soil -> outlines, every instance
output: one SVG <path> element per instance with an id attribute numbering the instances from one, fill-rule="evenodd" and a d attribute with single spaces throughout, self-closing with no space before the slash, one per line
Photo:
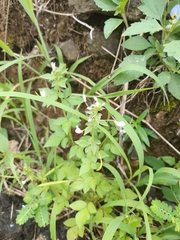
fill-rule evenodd
<path id="1" fill-rule="evenodd" d="M 101 46 L 97 42 L 95 47 L 88 44 L 89 29 L 75 21 L 72 17 L 57 15 L 48 12 L 40 11 L 36 12 L 43 36 L 48 48 L 51 50 L 53 43 L 64 48 L 64 60 L 69 68 L 76 58 L 92 55 L 91 57 L 78 67 L 77 72 L 89 78 L 95 82 L 110 74 L 114 61 L 114 57 L 108 53 L 102 50 Z M 29 19 L 20 4 L 15 0 L 0 0 L 0 7 L 1 11 L 0 18 L 0 39 L 8 43 L 12 50 L 17 53 L 22 52 L 23 55 L 31 54 L 36 48 L 36 40 L 38 36 L 36 29 Z M 161 107 L 159 103 L 163 101 L 163 95 L 160 91 L 159 93 L 143 94 L 139 94 L 132 99 L 126 106 L 129 112 L 138 115 L 145 109 L 150 109 L 147 121 L 150 124 L 172 144 L 176 148 L 180 151 L 180 102 L 172 98 L 172 106 L 170 111 Z M 23 204 L 22 198 L 18 194 L 12 195 L 8 195 L 5 187 L 0 196 L 0 240 L 46 240 L 50 239 L 49 226 L 44 228 L 40 228 L 31 220 L 22 226 L 16 225 L 15 220 L 18 209 L 21 209 Z M 145 154 L 158 157 L 161 156 L 170 156 L 175 157 L 178 162 L 180 156 L 160 138 L 157 140 L 152 140 L 150 146 Z M 94 13 L 83 13 L 78 15 L 78 19 L 85 22 L 94 28 L 96 32 L 102 33 L 104 21 L 109 17 Z M 75 10 L 68 5 L 68 0 L 51 0 L 46 8 L 54 12 L 63 13 L 71 13 Z M 57 220 L 57 239 L 66 239 L 66 229 L 63 224 L 64 218 Z M 10 139 L 19 141 L 19 136 L 10 123 L 11 122 L 3 121 L 2 126 L 7 128 Z M 17 84 L 17 70 L 16 66 L 12 66 L 6 72 L 6 78 L 10 80 L 13 84 Z M 45 116 L 52 117 L 57 115 L 53 108 L 44 108 L 40 106 L 42 112 Z M 45 86 L 43 80 L 36 80 L 32 86 L 32 92 L 36 92 L 41 87 Z M 44 119 L 35 118 L 39 136 L 43 129 Z M 110 41 L 107 46 L 117 46 L 119 37 L 117 33 Z M 64 46 L 69 47 L 68 43 L 69 39 L 74 47 L 70 56 L 68 55 Z M 73 86 L 75 90 L 81 92 L 81 85 L 75 82 Z M 32 66 L 38 70 L 39 65 L 36 60 L 31 62 Z M 1 51 L 0 59 L 11 59 Z M 110 86 L 105 90 L 108 92 L 115 90 L 114 86 Z M 46 0 L 37 1 L 39 5 L 45 6 Z M 25 68 L 23 73 L 29 77 L 29 71 Z M 1 74 L 0 82 L 4 82 L 5 76 Z M 120 51 L 119 57 L 121 60 L 124 53 Z M 136 87 L 134 83 L 129 85 L 131 89 Z M 90 239 L 87 234 L 83 239 Z M 110 47 L 112 53 L 114 49 Z M 52 48 L 52 57 L 54 52 Z M 115 68 L 119 63 L 118 61 Z"/>

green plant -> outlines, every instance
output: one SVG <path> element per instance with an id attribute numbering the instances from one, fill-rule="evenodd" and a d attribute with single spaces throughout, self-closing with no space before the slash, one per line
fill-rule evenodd
<path id="1" fill-rule="evenodd" d="M 154 214 L 159 218 L 157 219 L 161 219 L 163 220 L 168 222 L 166 223 L 173 223 L 175 226 L 175 231 L 180 232 L 180 220 L 179 211 L 180 205 L 176 206 L 174 210 L 173 210 L 171 206 L 170 206 L 166 203 L 159 200 L 153 200 L 151 205 L 150 208 Z"/>
<path id="2" fill-rule="evenodd" d="M 167 10 L 166 9 L 167 0 L 155 1 L 144 1 L 142 0 L 139 8 L 147 18 L 141 20 L 140 22 L 132 23 L 130 27 L 128 27 L 122 35 L 124 37 L 130 37 L 121 44 L 126 49 L 134 51 L 133 55 L 125 57 L 123 61 L 120 65 L 120 67 L 133 63 L 143 67 L 150 66 L 154 72 L 157 70 L 160 81 L 154 84 L 155 87 L 163 86 L 167 85 L 169 91 L 175 98 L 180 99 L 179 94 L 179 49 L 179 41 L 177 37 L 179 26 L 179 21 L 172 21 L 166 20 L 166 13 L 170 12 L 173 6 L 179 2 L 175 0 L 170 3 Z M 121 14 L 124 20 L 122 13 L 125 10 L 118 11 L 115 9 L 119 9 L 116 4 L 119 6 L 123 5 L 125 8 L 126 1 L 106 1 L 96 0 L 95 3 L 105 11 L 116 11 L 115 15 Z M 142 76 L 142 73 L 135 71 L 128 71 L 117 75 L 114 81 L 116 86 L 133 80 L 138 78 Z M 108 30 L 105 23 L 104 34 L 107 38 L 115 28 L 115 23 L 108 20 Z M 120 19 L 116 18 L 116 21 L 120 21 Z M 159 73 L 159 69 L 163 69 Z"/>
<path id="3" fill-rule="evenodd" d="M 148 112 L 148 110 L 144 110 L 136 120 L 134 120 L 128 116 L 125 115 L 125 117 L 127 120 L 127 121 L 131 123 L 131 125 L 135 130 L 138 136 L 141 141 L 142 146 L 145 152 L 148 149 L 145 147 L 150 147 L 150 142 L 149 137 L 153 137 L 153 138 L 157 139 L 157 137 L 155 133 L 149 129 L 143 126 L 142 125 L 142 121 L 146 116 Z M 132 152 L 133 148 L 133 144 L 132 143 L 128 151 L 129 155 Z M 127 141 L 128 137 L 129 136 L 124 136 L 124 141 Z"/>
<path id="4" fill-rule="evenodd" d="M 83 236 L 87 231 L 92 239 L 98 239 L 108 240 L 112 239 L 131 240 L 143 239 L 154 240 L 160 239 L 163 234 L 169 235 L 165 228 L 157 230 L 156 218 L 145 200 L 153 184 L 160 184 L 170 187 L 177 186 L 180 177 L 178 170 L 161 165 L 158 169 L 157 158 L 155 164 L 149 165 L 153 168 L 144 165 L 144 153 L 145 147 L 150 145 L 149 136 L 155 137 L 154 133 L 142 126 L 141 122 L 147 114 L 145 110 L 135 121 L 126 115 L 122 115 L 111 106 L 112 99 L 121 96 L 153 89 L 149 88 L 136 90 L 124 90 L 106 94 L 101 88 L 114 79 L 116 84 L 120 75 L 122 84 L 144 74 L 154 79 L 158 86 L 161 86 L 166 95 L 165 89 L 159 78 L 151 71 L 146 68 L 143 55 L 131 56 L 127 57 L 123 64 L 114 71 L 111 77 L 104 77 L 97 84 L 85 76 L 75 73 L 76 67 L 89 57 L 77 60 L 68 70 L 63 60 L 61 50 L 55 45 L 57 55 L 56 59 L 51 59 L 48 54 L 33 10 L 33 5 L 31 0 L 19 1 L 37 28 L 40 40 L 38 44 L 41 54 L 25 57 L 16 54 L 1 40 L 0 47 L 15 60 L 1 61 L 0 72 L 13 65 L 17 64 L 19 84 L 13 86 L 1 84 L 0 99 L 1 97 L 0 114 L 1 123 L 4 119 L 9 119 L 26 131 L 31 148 L 18 151 L 11 147 L 6 128 L 0 128 L 0 165 L 1 189 L 4 182 L 8 182 L 9 192 L 19 188 L 23 193 L 24 206 L 19 211 L 16 220 L 17 224 L 24 224 L 28 219 L 33 218 L 41 228 L 50 223 L 51 240 L 56 240 L 56 220 L 58 215 L 68 214 L 68 218 L 63 223 L 68 227 L 67 239 L 72 240 Z M 43 129 L 43 136 L 41 140 L 36 131 L 35 116 L 42 115 L 37 103 L 41 103 L 45 107 L 53 106 L 58 112 L 58 116 L 47 118 L 47 124 Z M 130 141 L 130 145 L 134 147 L 139 161 L 139 167 L 134 173 L 128 157 L 120 139 L 124 141 Z M 26 64 L 27 59 L 35 58 L 41 56 L 45 61 L 38 71 Z M 112 9 L 122 14 L 125 22 L 124 9 L 127 1 L 113 1 Z M 30 91 L 33 81 L 40 78 L 49 86 L 38 89 L 35 94 Z M 72 82 L 80 77 L 84 81 L 82 93 L 73 93 Z M 32 78 L 24 79 L 23 66 L 27 67 L 33 74 Z M 177 213 L 168 211 L 173 218 L 166 224 L 179 221 Z M 163 158 L 163 161 L 171 166 L 175 164 L 171 159 Z M 101 1 L 109 6 L 109 1 Z M 142 191 L 140 186 L 145 186 Z M 90 85 L 90 91 L 86 86 Z M 128 75 L 128 79 L 123 77 Z M 142 177 L 142 173 L 147 175 Z M 176 236 L 173 231 L 172 236 Z"/>

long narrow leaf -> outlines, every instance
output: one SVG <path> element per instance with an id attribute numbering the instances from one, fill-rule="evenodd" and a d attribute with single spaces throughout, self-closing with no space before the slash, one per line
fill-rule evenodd
<path id="1" fill-rule="evenodd" d="M 98 91 L 104 87 L 102 86 L 104 86 L 119 74 L 122 72 L 131 71 L 133 70 L 138 71 L 145 74 L 150 77 L 156 81 L 158 85 L 163 91 L 165 95 L 168 102 L 169 102 L 167 94 L 163 85 L 159 78 L 153 73 L 149 70 L 141 66 L 134 64 L 128 64 L 128 65 L 120 67 L 116 69 L 110 79 L 106 77 L 104 78 L 95 85 L 88 93 L 90 95 Z"/>
<path id="2" fill-rule="evenodd" d="M 117 217 L 111 221 L 111 222 L 108 226 L 106 230 L 102 239 L 103 240 L 112 240 L 115 233 L 119 227 L 121 222 L 124 220 L 125 216 L 120 216 L 122 217 Z"/>
<path id="3" fill-rule="evenodd" d="M 0 41 L 0 46 L 8 55 L 13 56 L 14 56 L 14 53 L 6 43 L 1 40 Z"/>
<path id="4" fill-rule="evenodd" d="M 34 10 L 33 4 L 32 0 L 19 0 L 20 3 L 23 7 L 33 23 L 36 25 L 38 25 L 38 22 L 36 18 L 33 10 Z"/>
<path id="5" fill-rule="evenodd" d="M 126 206 L 126 200 L 127 196 L 126 198 L 126 193 L 123 180 L 122 179 L 118 171 L 112 166 L 106 163 L 103 163 L 103 166 L 107 168 L 114 176 L 118 184 L 121 191 L 122 197 L 124 201 L 124 202 Z"/>
<path id="6" fill-rule="evenodd" d="M 151 90 L 154 88 L 146 88 L 142 89 L 138 89 L 123 91 L 114 92 L 109 94 L 102 95 L 101 97 L 104 98 L 114 98 L 122 96 L 131 94 L 139 92 L 148 91 L 146 90 Z"/>
<path id="7" fill-rule="evenodd" d="M 117 121 L 123 121 L 125 124 L 124 128 L 128 135 L 132 141 L 135 148 L 137 152 L 139 161 L 139 169 L 141 173 L 142 169 L 142 168 L 144 164 L 144 154 L 142 145 L 140 140 L 135 131 L 129 123 L 121 116 L 119 112 L 118 112 L 112 107 L 108 104 L 105 104 L 106 109 L 109 111 L 116 120 Z M 139 177 L 140 179 L 140 174 Z"/>

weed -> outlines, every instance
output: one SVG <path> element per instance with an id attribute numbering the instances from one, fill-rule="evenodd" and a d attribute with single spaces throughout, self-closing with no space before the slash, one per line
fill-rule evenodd
<path id="1" fill-rule="evenodd" d="M 94 1 L 105 10 L 110 10 L 122 15 L 127 28 L 123 36 L 137 35 L 143 33 L 150 33 L 148 40 L 141 35 L 129 38 L 121 45 L 133 51 L 141 51 L 140 54 L 127 56 L 117 69 L 113 71 L 111 76 L 106 77 L 95 83 L 85 76 L 75 73 L 76 67 L 89 57 L 77 60 L 68 70 L 63 60 L 61 50 L 56 46 L 57 59 L 51 59 L 47 50 L 34 13 L 32 0 L 19 0 L 37 29 L 40 41 L 38 44 L 41 54 L 25 57 L 14 53 L 5 42 L 0 41 L 1 48 L 15 60 L 1 61 L 0 71 L 4 71 L 8 67 L 16 64 L 18 68 L 19 92 L 17 86 L 10 88 L 2 84 L 0 95 L 1 99 L 0 112 L 1 120 L 7 118 L 22 127 L 26 133 L 31 147 L 25 150 L 19 150 L 11 147 L 6 128 L 0 128 L 0 164 L 1 190 L 4 183 L 8 190 L 21 189 L 25 205 L 19 211 L 16 221 L 19 224 L 23 224 L 32 217 L 40 227 L 50 225 L 51 240 L 56 240 L 56 219 L 58 215 L 68 212 L 69 218 L 63 223 L 68 227 L 67 234 L 67 240 L 77 239 L 78 236 L 83 237 L 88 227 L 92 239 L 101 239 L 105 240 L 116 239 L 168 239 L 170 229 L 175 240 L 179 229 L 179 202 L 177 192 L 179 177 L 178 165 L 169 157 L 162 158 L 160 166 L 156 158 L 145 158 L 150 167 L 146 166 L 144 162 L 144 151 L 150 144 L 149 137 L 156 137 L 154 133 L 148 129 L 143 127 L 141 123 L 148 112 L 145 111 L 135 120 L 119 112 L 111 106 L 113 98 L 152 89 L 124 90 L 107 94 L 101 88 L 113 80 L 116 85 L 123 84 L 145 75 L 155 80 L 155 87 L 160 87 L 168 100 L 165 88 L 159 76 L 147 68 L 147 62 L 151 62 L 156 55 L 169 70 L 167 87 L 174 97 L 179 98 L 173 90 L 179 78 L 179 70 L 178 55 L 174 52 L 172 43 L 179 47 L 179 40 L 173 40 L 174 32 L 179 23 L 171 22 L 169 27 L 166 23 L 164 12 L 166 1 L 153 1 L 156 8 L 148 1 L 142 1 L 140 8 L 147 17 L 139 22 L 128 27 L 124 11 L 127 1 Z M 34 116 L 40 114 L 36 102 L 42 103 L 44 107 L 54 106 L 60 113 L 57 118 L 48 118 L 48 127 L 44 128 L 43 142 L 39 137 L 35 129 Z M 165 203 L 153 200 L 150 207 L 144 202 L 153 185 L 164 185 L 164 196 L 168 196 L 167 191 L 173 192 L 175 201 L 178 205 L 173 212 Z M 131 142 L 130 153 L 133 147 L 136 151 L 139 164 L 138 169 L 133 173 L 130 162 L 123 144 L 127 139 Z M 26 63 L 27 59 L 35 58 L 40 56 L 45 59 L 40 73 Z M 31 92 L 32 81 L 40 77 L 47 83 L 48 87 L 37 90 L 36 94 Z M 106 21 L 105 32 L 106 38 L 121 23 L 121 19 Z M 85 82 L 82 93 L 74 93 L 71 84 L 75 79 L 80 79 Z M 34 75 L 31 79 L 24 79 L 22 67 L 27 66 Z M 151 35 L 156 32 L 162 31 L 161 43 Z M 21 120 L 20 112 L 24 113 L 26 121 Z M 17 107 L 15 100 L 19 100 L 21 108 Z M 162 228 L 157 228 L 157 221 L 162 224 Z M 161 219 L 167 221 L 165 227 Z M 165 163 L 171 166 L 166 168 Z M 84 111 L 79 110 L 83 106 Z M 157 59 L 155 66 L 159 63 Z M 140 191 L 143 185 L 143 192 Z"/>

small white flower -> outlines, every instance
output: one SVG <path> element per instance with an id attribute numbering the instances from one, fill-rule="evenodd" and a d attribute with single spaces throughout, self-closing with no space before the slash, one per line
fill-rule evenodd
<path id="1" fill-rule="evenodd" d="M 80 134 L 84 131 L 82 130 L 81 130 L 77 125 L 75 131 L 77 134 Z"/>
<path id="2" fill-rule="evenodd" d="M 46 97 L 47 96 L 45 90 L 43 89 L 40 90 L 40 94 L 42 97 Z"/>
<path id="3" fill-rule="evenodd" d="M 23 186 L 26 182 L 26 180 L 22 180 L 22 181 Z"/>
<path id="4" fill-rule="evenodd" d="M 93 103 L 92 105 L 87 107 L 87 110 L 92 110 L 93 106 Z"/>
<path id="5" fill-rule="evenodd" d="M 119 121 L 119 122 L 115 120 L 114 122 L 117 127 L 119 128 L 123 128 L 125 125 L 126 124 L 122 121 Z"/>
<path id="6" fill-rule="evenodd" d="M 101 103 L 97 101 L 94 105 L 95 106 L 100 107 L 101 105 Z"/>
<path id="7" fill-rule="evenodd" d="M 55 62 L 51 62 L 51 66 L 53 70 L 56 69 L 56 63 Z"/>
<path id="8" fill-rule="evenodd" d="M 125 122 L 121 121 L 117 122 L 119 121 L 114 120 L 115 126 L 116 124 L 117 130 L 121 133 L 119 134 L 124 135 L 126 132 L 124 128 L 125 124 Z"/>

